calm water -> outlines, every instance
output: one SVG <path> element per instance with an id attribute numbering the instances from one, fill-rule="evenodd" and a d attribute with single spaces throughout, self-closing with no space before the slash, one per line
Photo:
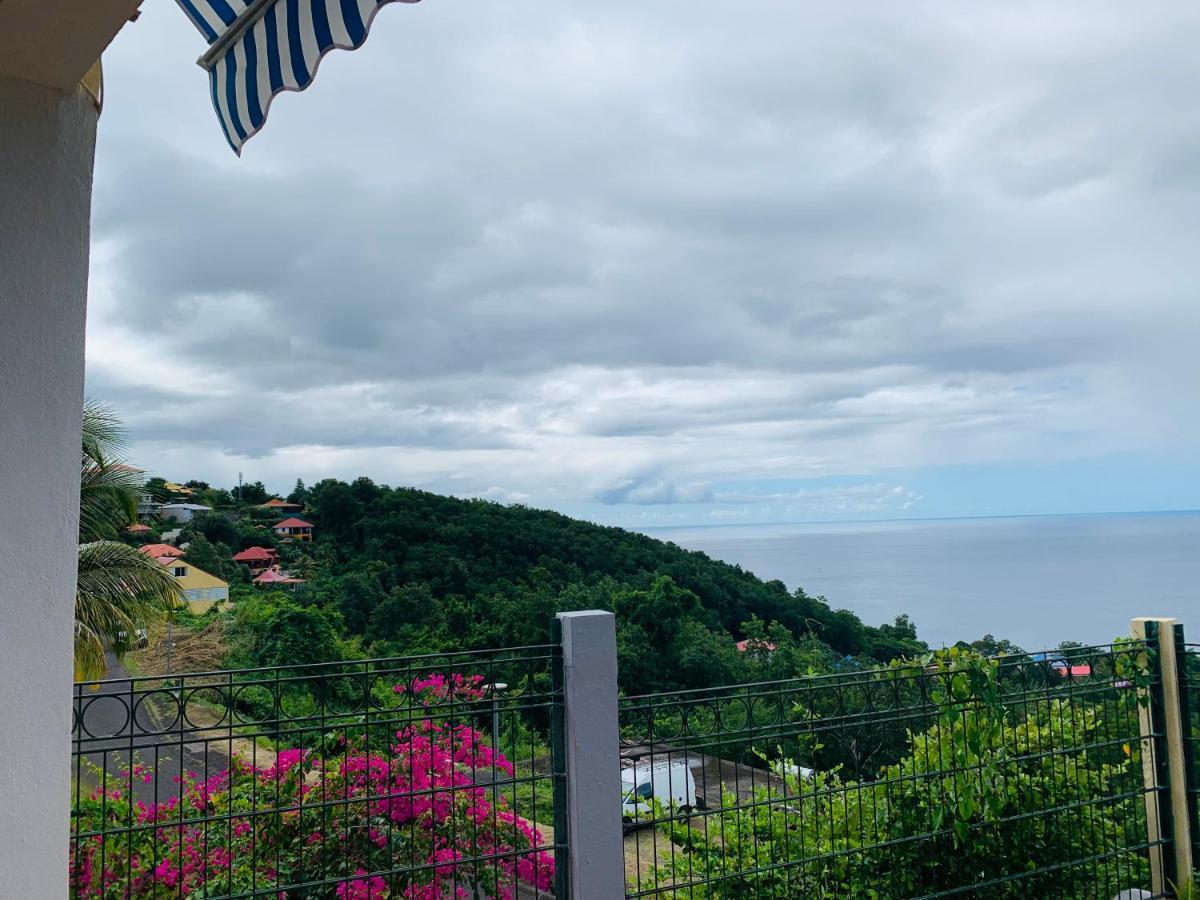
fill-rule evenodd
<path id="1" fill-rule="evenodd" d="M 1128 633 L 1128 619 L 1138 615 L 1170 615 L 1186 623 L 1191 641 L 1200 640 L 1200 513 L 1160 513 L 735 527 L 653 530 L 651 535 L 744 567 L 764 579 L 776 579 L 814 595 L 824 595 L 834 608 L 849 608 L 871 625 L 892 620 L 897 613 L 910 613 L 922 638 L 934 645 L 993 633 L 1030 649 L 1052 646 L 1067 638 L 1097 644 Z"/>

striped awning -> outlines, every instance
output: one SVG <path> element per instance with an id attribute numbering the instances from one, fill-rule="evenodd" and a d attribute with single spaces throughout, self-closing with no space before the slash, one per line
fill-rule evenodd
<path id="1" fill-rule="evenodd" d="M 312 82 L 321 59 L 332 49 L 357 49 L 365 40 L 377 9 L 391 2 L 414 2 L 418 0 L 176 0 L 210 45 L 197 63 L 209 73 L 213 105 L 230 146 L 240 155 L 242 145 L 263 126 L 272 99 L 283 90 L 302 91 Z"/>

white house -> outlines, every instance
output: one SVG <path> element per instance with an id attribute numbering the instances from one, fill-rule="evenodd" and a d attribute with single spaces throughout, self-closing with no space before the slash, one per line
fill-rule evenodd
<path id="1" fill-rule="evenodd" d="M 162 505 L 159 511 L 160 518 L 169 519 L 184 524 L 190 522 L 196 513 L 211 512 L 212 508 L 201 504 L 185 503 L 171 503 Z"/>

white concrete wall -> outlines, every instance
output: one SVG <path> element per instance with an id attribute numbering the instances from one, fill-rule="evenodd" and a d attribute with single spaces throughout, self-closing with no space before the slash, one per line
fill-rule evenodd
<path id="1" fill-rule="evenodd" d="M 97 112 L 91 100 L 81 93 L 64 93 L 22 81 L 0 78 L 0 896 L 16 898 L 64 898 L 68 852 L 73 599 L 76 570 L 81 405 L 92 166 Z"/>

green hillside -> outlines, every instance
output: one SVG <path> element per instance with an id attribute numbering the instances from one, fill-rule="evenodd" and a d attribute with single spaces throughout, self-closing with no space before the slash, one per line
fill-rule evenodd
<path id="1" fill-rule="evenodd" d="M 268 601 L 248 587 L 240 590 L 234 632 L 243 634 L 241 662 L 266 665 L 297 660 L 288 656 L 318 645 L 327 656 L 336 640 L 340 654 L 382 656 L 457 649 L 478 649 L 546 642 L 554 613 L 565 609 L 604 608 L 617 611 L 622 684 L 627 691 L 696 686 L 765 677 L 779 677 L 911 655 L 925 649 L 904 616 L 891 625 L 871 628 L 849 611 L 831 609 L 827 603 L 699 553 L 620 528 L 599 526 L 549 511 L 453 498 L 407 488 L 388 488 L 361 477 L 352 483 L 326 479 L 305 490 L 301 484 L 288 499 L 305 504 L 304 518 L 315 524 L 316 541 L 282 546 L 284 564 L 306 576 L 307 584 L 291 598 Z M 239 574 L 228 553 L 274 539 L 248 516 L 235 523 L 226 515 L 214 513 L 189 528 L 187 537 L 205 536 L 191 549 L 213 567 L 223 557 L 221 575 Z M 774 653 L 738 653 L 733 643 L 745 637 L 759 637 L 777 647 Z M 280 628 L 308 636 L 281 643 Z M 290 606 L 288 613 L 263 609 L 271 603 Z M 314 643 L 313 633 L 330 636 Z"/>

